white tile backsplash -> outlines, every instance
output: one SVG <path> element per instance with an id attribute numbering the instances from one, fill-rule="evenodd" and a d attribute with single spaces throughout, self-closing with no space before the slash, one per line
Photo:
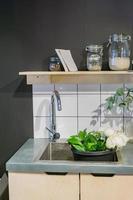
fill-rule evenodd
<path id="1" fill-rule="evenodd" d="M 47 95 L 41 94 L 43 95 L 33 95 L 33 116 L 39 116 L 37 117 L 42 116 L 50 116 L 51 110 L 51 95 Z"/>
<path id="2" fill-rule="evenodd" d="M 118 130 L 119 129 L 123 130 L 123 118 L 118 117 L 118 118 L 113 117 L 115 118 L 108 117 L 104 117 L 102 118 L 101 119 L 101 126 L 107 128 L 112 128 Z"/>
<path id="3" fill-rule="evenodd" d="M 124 117 L 129 117 L 127 118 L 132 117 L 133 117 L 133 103 L 129 106 L 129 110 L 125 110 L 124 113 Z M 132 88 L 133 88 L 133 84 L 125 84 L 125 87 Z"/>
<path id="4" fill-rule="evenodd" d="M 104 94 L 114 94 L 117 88 L 122 88 L 123 86 L 123 84 L 101 84 L 101 93 Z"/>
<path id="5" fill-rule="evenodd" d="M 70 117 L 71 116 L 76 117 L 77 115 L 77 95 L 60 95 L 61 100 L 62 110 L 60 111 L 57 110 L 57 105 L 56 108 L 56 115 L 59 116 L 66 116 Z"/>
<path id="6" fill-rule="evenodd" d="M 100 84 L 79 84 L 78 87 L 78 93 L 83 94 L 89 94 L 87 93 L 92 94 L 96 94 L 100 93 Z"/>
<path id="7" fill-rule="evenodd" d="M 124 120 L 124 124 L 125 132 L 128 137 L 132 137 L 133 139 L 133 118 L 125 118 Z"/>
<path id="8" fill-rule="evenodd" d="M 77 93 L 77 84 L 55 84 L 55 90 L 56 90 L 61 94 L 73 94 Z"/>
<path id="9" fill-rule="evenodd" d="M 80 85 L 72 84 L 57 84 L 53 85 L 33 85 L 33 110 L 34 132 L 34 138 L 48 138 L 49 134 L 45 127 L 50 127 L 51 123 L 50 124 L 51 114 L 51 95 L 54 89 L 58 90 L 60 94 L 62 105 L 62 111 L 57 111 L 56 107 L 56 113 L 57 131 L 61 134 L 61 138 L 66 138 L 71 135 L 77 133 L 77 131 L 82 130 L 86 128 L 89 130 L 98 130 L 100 126 L 108 127 L 112 127 L 116 129 L 123 128 L 124 126 L 127 135 L 133 135 L 132 131 L 133 129 L 133 113 L 127 111 L 123 113 L 123 109 L 115 109 L 111 112 L 107 112 L 107 111 L 104 105 L 105 103 L 105 99 L 111 95 L 115 92 L 117 88 L 123 87 L 123 84 L 78 84 Z"/>
<path id="10" fill-rule="evenodd" d="M 131 84 L 125 84 L 125 87 L 132 88 L 133 88 L 133 84 L 129 83 Z"/>
<path id="11" fill-rule="evenodd" d="M 36 94 L 51 94 L 54 89 L 54 84 L 36 84 L 38 85 L 33 85 L 32 90 L 33 95 Z"/>
<path id="12" fill-rule="evenodd" d="M 81 95 L 80 93 L 78 96 L 78 115 L 79 117 L 84 116 L 82 117 L 89 116 L 99 116 L 100 114 L 100 108 L 99 110 L 100 102 L 100 93 L 98 94 L 93 95 L 91 94 Z"/>
<path id="13" fill-rule="evenodd" d="M 88 129 L 86 130 L 98 130 L 100 127 L 100 118 L 98 117 L 79 117 L 78 120 L 78 131 L 82 130 L 86 128 Z"/>
<path id="14" fill-rule="evenodd" d="M 77 118 L 75 117 L 57 117 L 56 121 L 57 123 L 57 130 L 60 134 L 61 139 L 62 138 L 66 138 L 71 135 L 73 135 L 77 133 Z"/>
<path id="15" fill-rule="evenodd" d="M 106 99 L 112 95 L 106 94 L 105 95 L 101 95 L 101 116 L 107 117 L 105 116 L 110 117 L 123 117 L 123 109 L 121 108 L 117 108 L 119 107 L 115 108 L 115 107 L 110 111 L 111 110 L 107 110 L 107 106 L 105 105 L 106 103 Z"/>
<path id="16" fill-rule="evenodd" d="M 124 113 L 124 117 L 128 117 L 129 119 L 129 117 L 133 118 L 133 104 L 129 106 L 129 110 L 125 110 Z"/>
<path id="17" fill-rule="evenodd" d="M 34 127 L 34 138 L 49 138 L 49 134 L 46 128 L 46 127 L 50 128 L 50 118 L 48 117 L 34 117 L 33 119 L 34 123 L 33 121 Z"/>

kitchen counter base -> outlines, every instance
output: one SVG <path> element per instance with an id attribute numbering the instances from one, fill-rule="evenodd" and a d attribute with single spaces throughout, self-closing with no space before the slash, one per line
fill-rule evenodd
<path id="1" fill-rule="evenodd" d="M 16 172 L 37 173 L 52 172 L 61 173 L 59 172 L 66 173 L 87 173 L 92 174 L 96 173 L 103 174 L 128 174 L 133 175 L 133 144 L 128 143 L 126 147 L 124 147 L 120 152 L 119 151 L 117 156 L 119 157 L 118 162 L 93 162 L 77 161 L 49 160 L 40 160 L 41 157 L 43 153 L 47 147 L 49 143 L 49 139 L 29 139 L 14 155 L 6 164 L 6 167 L 7 171 L 12 172 Z"/>

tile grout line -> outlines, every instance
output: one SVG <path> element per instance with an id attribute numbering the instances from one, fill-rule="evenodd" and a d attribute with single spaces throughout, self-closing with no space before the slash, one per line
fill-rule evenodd
<path id="1" fill-rule="evenodd" d="M 124 113 L 125 111 L 123 107 L 123 132 L 125 132 L 125 125 L 124 120 L 125 122 L 124 117 Z M 125 84 L 124 82 L 123 87 L 125 90 Z M 124 99 L 124 94 L 123 97 Z"/>
<path id="2" fill-rule="evenodd" d="M 102 117 L 101 104 L 101 82 L 100 85 L 100 128 L 101 126 L 101 121 Z"/>
<path id="3" fill-rule="evenodd" d="M 78 89 L 78 83 L 76 88 L 77 90 L 76 89 L 77 93 L 77 132 L 78 134 L 79 124 L 79 119 L 78 114 L 79 116 L 78 104 L 79 104 L 78 97 L 78 91 L 79 87 Z"/>
<path id="4" fill-rule="evenodd" d="M 64 92 L 66 93 L 59 92 L 61 96 L 65 96 L 69 95 L 72 96 L 77 95 L 77 92 Z M 47 96 L 52 94 L 50 93 L 39 93 L 37 94 L 38 93 L 32 95 L 36 97 L 37 96 Z M 81 95 L 88 96 L 88 94 L 79 94 L 79 97 Z M 92 95 L 98 95 L 96 94 L 89 94 Z"/>
<path id="5" fill-rule="evenodd" d="M 65 116 L 61 115 L 63 116 L 56 116 L 59 118 L 63 117 L 66 118 L 78 118 L 76 117 L 81 118 L 99 118 L 100 120 L 100 114 L 98 117 L 97 115 L 93 116 L 76 116 L 78 115 L 74 116 Z M 101 116 L 101 120 L 103 118 L 111 119 L 109 118 L 114 119 L 117 118 L 115 119 L 119 119 L 123 118 L 123 116 Z M 49 117 L 51 116 L 46 115 L 48 116 L 34 116 L 32 117 L 38 118 Z M 133 117 L 124 117 L 125 118 L 129 119 L 133 119 Z"/>

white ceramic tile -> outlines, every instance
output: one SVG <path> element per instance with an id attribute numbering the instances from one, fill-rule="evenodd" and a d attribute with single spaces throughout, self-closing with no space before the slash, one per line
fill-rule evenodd
<path id="1" fill-rule="evenodd" d="M 101 84 L 101 94 L 111 94 L 115 93 L 116 89 L 123 87 L 123 84 Z"/>
<path id="2" fill-rule="evenodd" d="M 99 107 L 100 103 L 100 94 L 98 95 L 78 95 L 78 116 L 98 116 L 100 115 L 100 111 Z"/>
<path id="3" fill-rule="evenodd" d="M 133 118 L 124 118 L 124 126 L 125 132 L 128 137 L 132 137 L 133 139 Z"/>
<path id="4" fill-rule="evenodd" d="M 50 118 L 48 117 L 35 117 L 33 118 L 34 120 L 34 138 L 49 138 L 49 134 L 47 130 L 46 131 L 46 127 L 50 127 Z"/>
<path id="5" fill-rule="evenodd" d="M 92 118 L 86 117 L 79 117 L 78 120 L 78 131 L 83 130 L 87 128 L 88 131 L 93 130 L 98 130 L 100 126 L 100 121 L 99 117 L 90 117 Z"/>
<path id="6" fill-rule="evenodd" d="M 133 117 L 133 103 L 129 106 L 129 110 L 125 109 L 124 110 L 124 116 L 127 117 Z M 125 84 L 125 87 L 132 88 L 133 88 L 133 84 Z M 133 94 L 132 93 L 132 95 L 133 95 Z"/>
<path id="7" fill-rule="evenodd" d="M 33 95 L 33 116 L 50 116 L 51 104 L 51 95 Z"/>
<path id="8" fill-rule="evenodd" d="M 75 117 L 58 117 L 56 118 L 57 126 L 57 130 L 60 134 L 61 138 L 66 138 L 70 136 L 71 135 L 73 135 L 77 133 L 77 118 Z"/>
<path id="9" fill-rule="evenodd" d="M 111 96 L 111 93 L 110 95 L 108 94 L 104 95 L 101 95 L 101 116 L 116 117 L 120 116 L 119 117 L 121 116 L 122 118 L 123 114 L 123 109 L 121 108 L 115 107 L 110 111 L 111 110 L 107 110 L 107 106 L 105 105 L 106 101 L 107 98 Z"/>
<path id="10" fill-rule="evenodd" d="M 100 92 L 100 84 L 78 84 L 78 94 L 84 94 L 88 93 L 97 94 Z"/>
<path id="11" fill-rule="evenodd" d="M 35 94 L 51 94 L 54 89 L 54 85 L 52 84 L 36 84 L 38 85 L 34 84 L 33 83 L 32 89 L 32 93 Z"/>
<path id="12" fill-rule="evenodd" d="M 125 109 L 124 110 L 124 117 L 133 117 L 133 103 L 129 106 L 129 110 Z"/>
<path id="13" fill-rule="evenodd" d="M 77 93 L 77 85 L 75 84 L 55 84 L 55 89 L 61 94 L 73 94 Z"/>
<path id="14" fill-rule="evenodd" d="M 133 88 L 133 84 L 129 83 L 131 84 L 125 84 L 125 87 L 132 88 Z"/>
<path id="15" fill-rule="evenodd" d="M 109 118 L 105 117 L 107 118 L 101 118 L 101 126 L 107 128 L 112 128 L 118 130 L 118 129 L 122 129 L 123 131 L 123 118 Z"/>
<path id="16" fill-rule="evenodd" d="M 33 116 L 51 116 L 51 95 L 33 95 Z M 62 110 L 60 111 L 57 110 L 57 106 L 56 97 L 55 99 L 56 115 L 57 116 L 77 116 L 77 95 L 60 95 L 62 107 Z"/>
<path id="17" fill-rule="evenodd" d="M 62 110 L 60 111 L 57 110 L 57 105 L 56 108 L 56 116 L 77 116 L 77 95 L 60 95 L 61 100 Z M 56 104 L 56 101 L 55 102 Z"/>

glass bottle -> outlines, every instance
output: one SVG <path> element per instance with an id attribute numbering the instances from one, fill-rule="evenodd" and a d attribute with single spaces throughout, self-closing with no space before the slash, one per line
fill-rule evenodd
<path id="1" fill-rule="evenodd" d="M 109 52 L 109 66 L 111 70 L 120 70 L 120 71 L 124 70 L 128 70 L 130 66 L 130 51 L 129 40 L 131 40 L 131 36 L 122 34 L 112 34 L 109 38 L 109 45 L 110 43 Z"/>
<path id="2" fill-rule="evenodd" d="M 103 46 L 101 45 L 90 45 L 86 47 L 87 55 L 87 69 L 91 71 L 100 71 L 102 67 L 102 60 L 103 50 Z"/>
<path id="3" fill-rule="evenodd" d="M 60 60 L 58 56 L 51 56 L 49 62 L 49 70 L 52 71 L 61 71 L 61 64 Z"/>

